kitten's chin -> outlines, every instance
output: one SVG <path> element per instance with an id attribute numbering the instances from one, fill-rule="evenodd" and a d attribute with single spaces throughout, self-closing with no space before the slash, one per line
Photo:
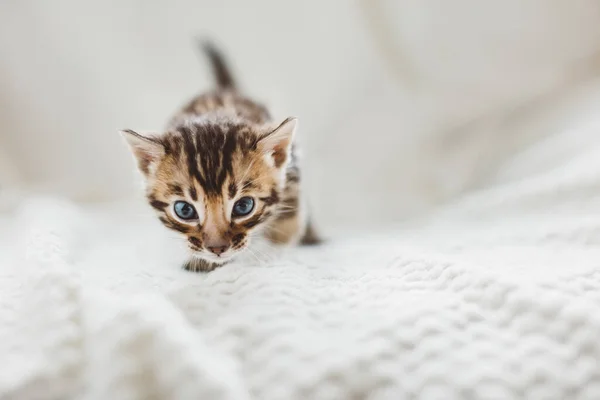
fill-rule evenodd
<path id="1" fill-rule="evenodd" d="M 193 258 L 208 262 L 210 263 L 222 265 L 230 261 L 235 257 L 235 253 L 218 256 L 214 255 L 210 253 L 206 253 L 194 252 L 192 254 Z"/>

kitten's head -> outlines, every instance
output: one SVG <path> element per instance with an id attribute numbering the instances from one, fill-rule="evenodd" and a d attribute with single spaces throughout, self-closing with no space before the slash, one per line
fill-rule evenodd
<path id="1" fill-rule="evenodd" d="M 134 154 L 139 168 L 146 180 L 146 192 L 149 203 L 157 212 L 160 220 L 166 227 L 183 234 L 194 256 L 215 263 L 223 263 L 247 247 L 251 233 L 275 215 L 285 182 L 285 170 L 289 159 L 296 122 L 296 118 L 289 118 L 277 126 L 259 126 L 231 120 L 192 120 L 167 132 L 159 134 L 142 134 L 129 130 L 122 131 Z"/>

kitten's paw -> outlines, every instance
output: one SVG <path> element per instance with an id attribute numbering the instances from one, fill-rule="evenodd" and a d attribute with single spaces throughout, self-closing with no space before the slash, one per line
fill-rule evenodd
<path id="1" fill-rule="evenodd" d="M 209 272 L 215 269 L 224 265 L 225 264 L 220 264 L 214 263 L 198 258 L 192 258 L 183 265 L 183 269 L 192 272 Z"/>

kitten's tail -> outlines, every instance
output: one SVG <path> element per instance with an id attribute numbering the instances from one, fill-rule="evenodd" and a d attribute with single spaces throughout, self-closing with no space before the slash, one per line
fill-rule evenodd
<path id="1" fill-rule="evenodd" d="M 235 81 L 223 56 L 219 50 L 209 41 L 203 40 L 200 43 L 202 49 L 207 56 L 209 60 L 214 78 L 219 89 L 235 89 L 236 87 Z"/>

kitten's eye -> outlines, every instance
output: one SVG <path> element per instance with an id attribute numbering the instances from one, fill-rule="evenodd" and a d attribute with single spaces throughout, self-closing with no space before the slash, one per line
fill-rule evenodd
<path id="1" fill-rule="evenodd" d="M 249 214 L 253 210 L 254 206 L 254 200 L 250 197 L 243 197 L 234 204 L 232 212 L 233 216 L 245 216 Z"/>
<path id="2" fill-rule="evenodd" d="M 180 218 L 184 220 L 191 220 L 197 218 L 197 214 L 195 208 L 190 204 L 184 201 L 176 201 L 174 204 L 174 210 L 176 215 Z"/>

